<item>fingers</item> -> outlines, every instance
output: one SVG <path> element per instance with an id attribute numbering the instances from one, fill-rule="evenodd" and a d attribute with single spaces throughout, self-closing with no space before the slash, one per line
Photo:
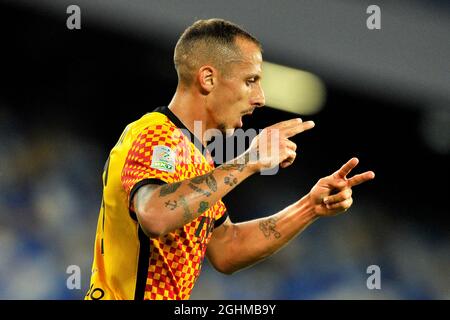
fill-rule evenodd
<path id="1" fill-rule="evenodd" d="M 266 128 L 271 129 L 276 129 L 281 130 L 296 126 L 300 123 L 302 123 L 302 120 L 299 118 L 296 118 L 288 120 L 279 122 L 268 127 Z"/>
<path id="2" fill-rule="evenodd" d="M 314 125 L 315 125 L 313 121 L 308 121 L 304 122 L 299 118 L 294 118 L 296 119 L 292 119 L 285 121 L 280 122 L 273 125 L 267 128 L 268 129 L 272 130 L 274 129 L 278 129 L 283 137 L 289 138 L 297 134 L 310 129 L 314 127 Z"/>
<path id="3" fill-rule="evenodd" d="M 338 179 L 346 179 L 346 176 L 350 173 L 352 169 L 356 167 L 359 162 L 359 160 L 355 157 L 351 159 L 345 164 L 337 171 L 333 173 L 332 177 Z M 352 178 L 347 179 L 348 186 L 351 187 L 355 186 L 367 181 L 374 179 L 375 175 L 373 171 L 368 171 L 361 174 L 354 175 Z"/>
<path id="4" fill-rule="evenodd" d="M 348 182 L 349 186 L 352 187 L 360 184 L 373 179 L 375 178 L 375 175 L 373 171 L 368 171 L 361 174 L 358 174 L 349 179 Z"/>
<path id="5" fill-rule="evenodd" d="M 351 159 L 338 170 L 332 175 L 338 178 L 345 178 L 350 172 L 359 162 L 359 160 L 355 157 Z"/>
<path id="6" fill-rule="evenodd" d="M 351 206 L 353 202 L 353 200 L 351 197 L 341 202 L 330 204 L 326 204 L 327 209 L 332 210 L 344 211 L 348 210 Z"/>
<path id="7" fill-rule="evenodd" d="M 326 187 L 328 187 L 331 189 L 336 189 L 341 190 L 347 187 L 348 186 L 348 182 L 344 179 L 340 178 L 336 178 L 332 176 L 328 176 L 319 180 L 319 182 Z"/>
<path id="8" fill-rule="evenodd" d="M 300 133 L 313 128 L 315 125 L 313 121 L 307 121 L 305 122 L 296 123 L 298 124 L 295 126 L 280 130 L 283 135 L 287 138 L 292 137 Z"/>
<path id="9" fill-rule="evenodd" d="M 288 155 L 286 159 L 282 161 L 280 165 L 282 167 L 280 168 L 285 168 L 291 165 L 295 160 L 296 156 L 296 152 L 290 149 L 288 149 L 287 152 Z"/>
<path id="10" fill-rule="evenodd" d="M 287 139 L 286 140 L 286 147 L 291 150 L 295 152 L 297 149 L 297 145 L 293 142 Z"/>
<path id="11" fill-rule="evenodd" d="M 287 160 L 283 161 L 280 165 L 280 167 L 284 169 L 285 168 L 286 168 L 292 164 L 294 162 L 292 161 Z"/>
<path id="12" fill-rule="evenodd" d="M 280 165 L 281 168 L 285 168 L 289 166 L 295 161 L 296 155 L 297 145 L 293 142 L 287 139 L 284 140 L 286 141 L 284 141 L 287 154 L 287 155 L 286 159 L 283 160 Z"/>
<path id="13" fill-rule="evenodd" d="M 321 197 L 323 197 L 322 203 L 327 209 L 323 215 L 332 215 L 349 209 L 353 202 L 352 193 L 352 187 L 375 178 L 375 175 L 373 171 L 367 171 L 361 174 L 357 174 L 350 178 L 346 177 L 354 167 L 358 164 L 359 160 L 356 158 L 352 158 L 337 171 L 330 176 L 328 176 L 319 180 L 319 188 L 326 191 L 319 195 L 317 200 L 320 202 Z"/>
<path id="14" fill-rule="evenodd" d="M 351 198 L 352 194 L 352 189 L 350 188 L 346 188 L 334 195 L 331 195 L 324 198 L 323 201 L 326 205 L 331 204 L 333 204 L 341 202 Z"/>

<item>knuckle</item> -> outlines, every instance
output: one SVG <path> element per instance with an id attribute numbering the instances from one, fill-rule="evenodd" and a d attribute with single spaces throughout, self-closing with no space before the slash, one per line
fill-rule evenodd
<path id="1" fill-rule="evenodd" d="M 344 191 L 344 199 L 349 199 L 351 197 L 352 193 L 350 190 L 351 189 L 348 189 Z"/>
<path id="2" fill-rule="evenodd" d="M 295 152 L 297 149 L 297 143 L 296 145 L 293 141 L 292 144 L 292 146 Z"/>
<path id="3" fill-rule="evenodd" d="M 353 201 L 352 198 L 350 198 L 345 201 L 346 202 L 345 205 L 347 209 L 351 206 Z"/>
<path id="4" fill-rule="evenodd" d="M 347 182 L 344 180 L 340 179 L 337 184 L 338 184 L 339 187 L 343 188 L 347 186 Z"/>

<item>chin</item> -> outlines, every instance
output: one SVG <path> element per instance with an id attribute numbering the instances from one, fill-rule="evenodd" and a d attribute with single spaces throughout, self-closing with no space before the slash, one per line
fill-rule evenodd
<path id="1" fill-rule="evenodd" d="M 218 126 L 218 128 L 222 133 L 223 134 L 227 137 L 229 137 L 233 135 L 236 128 L 237 127 L 232 126 L 224 125 L 226 124 L 222 124 Z"/>
<path id="2" fill-rule="evenodd" d="M 222 132 L 224 133 L 226 137 L 230 137 L 234 134 L 235 128 L 227 128 Z"/>

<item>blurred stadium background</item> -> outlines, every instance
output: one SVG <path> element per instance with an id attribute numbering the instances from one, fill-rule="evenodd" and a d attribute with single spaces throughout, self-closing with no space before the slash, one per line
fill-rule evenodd
<path id="1" fill-rule="evenodd" d="M 192 22 L 201 18 L 221 17 L 242 25 L 263 43 L 265 60 L 309 72 L 320 85 L 312 109 L 298 111 L 316 122 L 316 129 L 294 139 L 301 147 L 295 165 L 274 176 L 253 176 L 224 199 L 234 222 L 267 215 L 281 209 L 308 192 L 317 179 L 332 172 L 353 155 L 361 159 L 359 170 L 375 170 L 377 179 L 354 190 L 355 203 L 348 214 L 318 221 L 276 255 L 253 267 L 229 276 L 219 274 L 206 263 L 192 295 L 192 299 L 450 299 L 449 181 L 450 139 L 450 6 L 448 1 L 324 1 L 171 1 L 117 0 L 99 1 L 13 0 L 0 2 L 1 57 L 0 62 L 0 299 L 81 299 L 88 288 L 96 224 L 101 196 L 101 173 L 109 151 L 127 124 L 155 107 L 169 103 L 176 86 L 176 75 L 172 62 L 172 51 L 179 34 Z M 293 117 L 292 113 L 272 108 L 270 104 L 245 121 L 245 128 L 259 128 Z M 381 30 L 371 31 L 366 28 L 367 8 L 371 3 L 381 7 Z M 81 30 L 68 30 L 66 9 L 72 3 L 81 7 Z M 68 265 L 79 265 L 82 273 L 81 290 L 67 290 Z M 374 264 L 381 267 L 381 290 L 368 290 L 366 268 Z M 312 93 L 300 84 L 297 92 Z"/>

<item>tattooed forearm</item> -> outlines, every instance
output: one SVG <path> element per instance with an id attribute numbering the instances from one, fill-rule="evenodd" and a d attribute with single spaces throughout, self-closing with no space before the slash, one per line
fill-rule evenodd
<path id="1" fill-rule="evenodd" d="M 238 183 L 238 179 L 233 175 L 231 174 L 227 176 L 224 179 L 224 183 L 230 186 L 233 186 L 237 184 Z"/>
<path id="2" fill-rule="evenodd" d="M 224 164 L 219 167 L 218 168 L 218 169 L 227 171 L 232 170 L 237 170 L 241 172 L 242 172 L 246 165 L 247 164 L 231 163 L 229 164 Z"/>
<path id="3" fill-rule="evenodd" d="M 173 210 L 178 207 L 178 204 L 176 200 L 170 200 L 166 202 L 165 203 L 165 207 L 170 208 L 168 209 Z"/>
<path id="4" fill-rule="evenodd" d="M 212 173 L 212 172 L 208 174 L 206 181 L 206 183 L 210 190 L 212 190 L 214 192 L 218 191 L 217 190 L 217 184 L 215 179 Z"/>
<path id="5" fill-rule="evenodd" d="M 274 237 L 278 239 L 279 237 L 280 239 L 281 235 L 275 228 L 276 228 L 276 219 L 274 218 L 269 218 L 269 219 L 262 221 L 259 223 L 259 227 L 262 232 L 267 239 L 269 239 L 271 234 L 273 233 Z"/>
<path id="6" fill-rule="evenodd" d="M 169 194 L 173 193 L 180 187 L 181 183 L 182 182 L 174 182 L 176 183 L 167 184 L 162 186 L 160 190 L 160 197 L 165 196 Z"/>
<path id="7" fill-rule="evenodd" d="M 190 210 L 186 200 L 182 195 L 180 198 L 181 205 L 183 206 L 184 213 L 183 216 L 184 225 L 185 224 L 193 220 L 193 215 Z"/>
<path id="8" fill-rule="evenodd" d="M 206 179 L 207 178 L 203 175 L 201 176 L 197 176 L 191 179 L 191 182 L 196 184 L 200 184 L 204 182 Z"/>
<path id="9" fill-rule="evenodd" d="M 237 170 L 241 172 L 242 172 L 249 162 L 254 162 L 258 161 L 259 157 L 259 149 L 243 154 L 240 158 L 235 159 L 233 163 L 227 163 L 222 165 L 217 169 L 228 171 L 233 170 Z"/>
<path id="10" fill-rule="evenodd" d="M 217 190 L 217 183 L 213 175 L 213 172 L 210 172 L 206 174 L 201 176 L 196 177 L 191 180 L 192 183 L 199 184 L 205 182 L 211 191 L 216 192 Z"/>
<path id="11" fill-rule="evenodd" d="M 199 193 L 208 197 L 212 194 L 211 193 L 207 191 L 205 191 L 192 183 L 189 183 L 188 186 L 195 191 Z"/>

